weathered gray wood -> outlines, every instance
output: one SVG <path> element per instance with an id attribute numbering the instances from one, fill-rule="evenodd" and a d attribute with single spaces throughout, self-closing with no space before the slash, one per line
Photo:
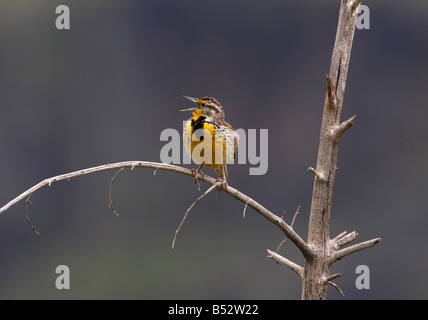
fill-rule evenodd
<path id="1" fill-rule="evenodd" d="M 340 122 L 348 69 L 358 10 L 361 0 L 342 0 L 339 15 L 338 25 L 329 74 L 326 76 L 327 88 L 321 127 L 317 164 L 315 169 L 308 169 L 315 174 L 309 223 L 307 244 L 311 246 L 313 253 L 311 259 L 306 259 L 303 274 L 302 299 L 326 299 L 327 285 L 330 274 L 330 264 L 327 263 L 328 257 L 332 254 L 334 249 L 331 245 L 329 232 L 334 180 L 335 180 L 338 148 L 340 138 L 345 131 L 353 125 L 354 117 L 342 123 Z"/>

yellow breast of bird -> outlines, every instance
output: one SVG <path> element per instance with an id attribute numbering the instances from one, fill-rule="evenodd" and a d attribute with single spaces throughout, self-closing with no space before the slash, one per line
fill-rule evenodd
<path id="1" fill-rule="evenodd" d="M 216 127 L 216 126 L 211 123 L 203 122 L 200 128 L 195 128 L 195 123 L 190 120 L 186 124 L 184 130 L 184 143 L 187 151 L 190 155 L 192 159 L 196 164 L 203 165 L 210 168 L 217 168 L 227 163 L 229 158 L 227 155 L 231 153 L 233 154 L 233 151 L 227 149 L 231 144 L 227 142 L 227 138 L 226 131 Z"/>

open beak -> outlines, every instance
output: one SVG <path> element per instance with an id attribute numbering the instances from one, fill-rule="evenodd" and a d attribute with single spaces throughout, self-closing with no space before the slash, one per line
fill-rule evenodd
<path id="1" fill-rule="evenodd" d="M 193 102 L 197 103 L 197 100 L 199 99 L 191 97 L 183 95 L 181 96 Z"/>
<path id="2" fill-rule="evenodd" d="M 178 110 L 184 112 L 188 111 L 192 111 L 192 112 L 198 109 L 197 107 L 193 107 L 191 108 Z"/>
<path id="3" fill-rule="evenodd" d="M 193 102 L 197 103 L 197 100 L 199 99 L 183 95 L 181 96 Z M 192 112 L 198 109 L 198 107 L 192 107 L 190 108 L 179 110 L 184 112 L 187 111 L 192 111 Z"/>

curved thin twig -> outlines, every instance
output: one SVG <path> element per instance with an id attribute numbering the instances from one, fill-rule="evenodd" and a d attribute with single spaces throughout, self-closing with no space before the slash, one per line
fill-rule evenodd
<path id="1" fill-rule="evenodd" d="M 243 209 L 243 218 L 245 218 L 246 209 L 248 205 L 246 202 L 245 205 Z"/>
<path id="2" fill-rule="evenodd" d="M 122 167 L 113 177 L 111 180 L 110 184 L 109 193 L 109 208 L 113 211 L 116 216 L 120 216 L 119 215 L 114 208 L 112 198 L 112 190 L 113 184 L 118 175 L 126 168 L 124 167 Z"/>
<path id="3" fill-rule="evenodd" d="M 67 180 L 89 174 L 111 170 L 125 168 L 133 168 L 138 167 L 151 168 L 157 170 L 163 170 L 175 172 L 195 177 L 195 173 L 190 169 L 169 164 L 155 162 L 141 161 L 123 161 L 125 162 L 112 163 L 80 170 L 52 177 L 44 180 L 24 192 L 12 200 L 0 209 L 0 214 L 4 212 L 23 199 L 31 195 L 38 190 L 57 181 Z M 310 258 L 312 255 L 312 248 L 295 232 L 291 226 L 278 216 L 274 214 L 256 201 L 229 185 L 227 188 L 222 188 L 223 192 L 227 193 L 256 211 L 269 221 L 276 225 L 300 250 L 305 257 Z M 197 173 L 195 178 L 215 186 L 217 181 L 215 178 Z"/>
<path id="4" fill-rule="evenodd" d="M 343 297 L 345 296 L 341 289 L 333 282 L 329 281 L 330 282 L 326 283 L 334 287 L 342 296 Z"/>
<path id="5" fill-rule="evenodd" d="M 33 191 L 26 200 L 25 203 L 25 210 L 26 216 L 25 214 L 26 220 L 29 224 L 32 229 L 36 234 L 40 234 L 36 229 L 32 223 L 31 222 L 29 218 L 28 211 L 28 203 L 32 203 L 30 199 L 34 194 L 37 191 Z"/>
<path id="6" fill-rule="evenodd" d="M 174 249 L 175 245 L 176 238 L 187 216 L 190 211 L 196 204 L 198 202 L 204 197 L 213 191 L 217 188 L 219 188 L 221 183 L 220 183 L 212 185 L 209 189 L 206 190 L 204 194 L 197 198 L 187 210 L 180 224 L 175 233 L 172 244 L 172 249 Z"/>
<path id="7" fill-rule="evenodd" d="M 298 214 L 300 209 L 300 205 L 299 205 L 294 215 L 290 226 L 293 227 L 295 219 L 296 219 L 297 214 Z M 285 242 L 288 238 L 286 237 L 278 246 L 276 252 L 277 254 L 279 251 L 279 250 L 281 247 Z M 282 220 L 285 216 L 285 210 L 284 210 L 281 216 Z"/>

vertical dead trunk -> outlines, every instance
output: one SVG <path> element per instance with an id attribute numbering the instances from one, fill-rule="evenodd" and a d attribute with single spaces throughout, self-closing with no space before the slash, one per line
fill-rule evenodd
<path id="1" fill-rule="evenodd" d="M 353 123 L 354 117 L 342 123 L 340 121 L 348 68 L 359 5 L 361 1 L 342 0 L 340 9 L 339 18 L 329 75 L 326 76 L 327 88 L 321 127 L 319 148 L 316 169 L 309 168 L 315 175 L 309 222 L 307 244 L 313 248 L 313 256 L 305 261 L 303 276 L 302 299 L 325 299 L 330 268 L 328 258 L 333 251 L 329 233 L 331 208 L 332 204 L 334 182 L 336 171 L 338 148 L 340 137 Z"/>

